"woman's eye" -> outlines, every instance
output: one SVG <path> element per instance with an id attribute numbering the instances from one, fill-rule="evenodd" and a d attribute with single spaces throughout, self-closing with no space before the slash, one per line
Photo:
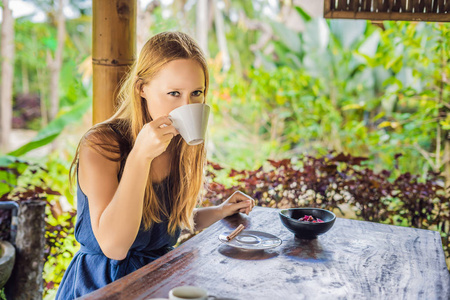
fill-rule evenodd
<path id="1" fill-rule="evenodd" d="M 197 97 L 201 95 L 203 92 L 199 90 L 198 91 L 194 91 L 192 94 L 194 95 L 192 96 L 197 96 Z"/>
<path id="2" fill-rule="evenodd" d="M 175 96 L 176 97 L 180 95 L 180 93 L 175 91 L 176 92 L 169 92 L 168 94 L 172 96 Z"/>

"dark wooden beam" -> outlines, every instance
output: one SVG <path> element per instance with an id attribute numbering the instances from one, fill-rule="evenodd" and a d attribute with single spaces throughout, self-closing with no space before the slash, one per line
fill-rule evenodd
<path id="1" fill-rule="evenodd" d="M 401 13 L 397 12 L 387 13 L 358 12 L 345 11 L 330 11 L 323 15 L 325 18 L 346 19 L 355 19 L 378 20 L 388 20 L 411 21 L 423 21 L 450 22 L 450 13 L 443 14 L 437 13 L 424 14 L 426 13 Z"/>
<path id="2" fill-rule="evenodd" d="M 356 19 L 379 20 L 392 20 L 415 21 L 427 21 L 450 22 L 450 0 L 335 0 L 325 0 L 324 5 L 324 18 L 331 18 Z"/>

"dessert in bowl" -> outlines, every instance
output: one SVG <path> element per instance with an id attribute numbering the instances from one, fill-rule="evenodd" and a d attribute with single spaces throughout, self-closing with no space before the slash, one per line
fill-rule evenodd
<path id="1" fill-rule="evenodd" d="M 325 209 L 313 208 L 292 208 L 290 209 L 284 209 L 279 212 L 279 214 L 282 224 L 298 238 L 308 239 L 315 238 L 319 235 L 326 233 L 334 224 L 336 217 L 334 213 Z"/>

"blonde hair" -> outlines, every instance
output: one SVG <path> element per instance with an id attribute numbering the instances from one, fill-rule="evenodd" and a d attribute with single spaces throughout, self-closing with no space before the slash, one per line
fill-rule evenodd
<path id="1" fill-rule="evenodd" d="M 179 59 L 192 59 L 198 62 L 202 68 L 205 76 L 205 99 L 209 85 L 209 74 L 206 60 L 198 44 L 189 35 L 179 32 L 164 32 L 154 36 L 143 46 L 138 59 L 134 64 L 122 85 L 118 94 L 119 106 L 115 114 L 109 119 L 92 127 L 81 140 L 71 167 L 71 179 L 73 167 L 78 163 L 80 145 L 86 142 L 95 149 L 102 148 L 101 154 L 111 160 L 124 162 L 132 147 L 138 134 L 144 125 L 152 120 L 147 108 L 146 100 L 140 96 L 141 87 L 150 82 L 155 75 L 169 62 Z M 162 221 L 161 214 L 167 216 L 169 221 L 168 230 L 171 235 L 180 227 L 188 228 L 192 231 L 194 227 L 193 210 L 201 200 L 201 190 L 203 186 L 203 170 L 206 159 L 205 145 L 190 146 L 179 135 L 172 140 L 167 150 L 175 153 L 169 177 L 170 183 L 170 190 L 171 214 L 161 202 L 154 190 L 150 171 L 144 198 L 143 221 L 145 229 L 149 229 L 153 223 L 158 223 Z M 119 181 L 123 170 L 122 165 L 118 175 Z"/>

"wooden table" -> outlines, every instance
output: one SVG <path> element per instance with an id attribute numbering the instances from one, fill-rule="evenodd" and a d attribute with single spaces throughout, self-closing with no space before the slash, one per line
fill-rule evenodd
<path id="1" fill-rule="evenodd" d="M 304 240 L 295 238 L 280 222 L 277 209 L 256 207 L 249 217 L 239 214 L 218 222 L 186 242 L 165 256 L 117 281 L 82 298 L 86 299 L 147 299 L 155 297 L 168 297 L 169 290 L 177 286 L 188 285 L 202 286 L 219 299 L 412 299 L 450 299 L 450 276 L 446 264 L 439 234 L 433 231 L 386 225 L 375 223 L 338 218 L 330 231 L 314 240 Z M 249 229 L 264 231 L 280 237 L 283 243 L 275 249 L 260 251 L 243 251 L 223 244 L 217 239 L 220 233 L 232 230 L 242 223 Z"/>

